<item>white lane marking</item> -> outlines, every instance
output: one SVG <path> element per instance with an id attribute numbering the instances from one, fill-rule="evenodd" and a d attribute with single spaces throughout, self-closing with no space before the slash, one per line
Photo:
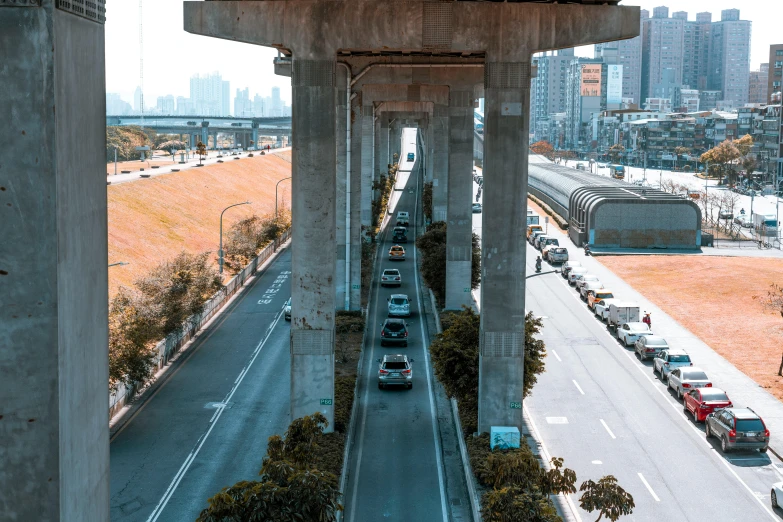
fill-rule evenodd
<path id="1" fill-rule="evenodd" d="M 612 439 L 616 439 L 616 437 L 603 419 L 599 419 L 601 423 L 611 437 Z"/>
<path id="2" fill-rule="evenodd" d="M 559 362 L 562 362 L 562 360 L 555 350 L 553 349 L 548 350 L 552 353 Z"/>
<path id="3" fill-rule="evenodd" d="M 591 463 L 597 465 L 601 465 L 602 463 L 602 461 L 598 460 L 595 460 L 591 461 Z"/>
<path id="4" fill-rule="evenodd" d="M 568 424 L 568 421 L 567 417 L 546 417 L 546 420 L 548 424 Z"/>
<path id="5" fill-rule="evenodd" d="M 650 485 L 641 473 L 638 473 L 638 475 L 641 480 L 653 498 L 656 502 L 660 502 L 660 499 L 656 494 Z"/>
<path id="6" fill-rule="evenodd" d="M 585 393 L 577 382 L 578 381 L 573 380 L 572 381 L 578 390 L 582 395 L 585 395 Z"/>
<path id="7" fill-rule="evenodd" d="M 532 429 L 535 435 L 536 441 L 540 444 L 541 450 L 548 464 L 551 460 L 551 456 L 547 449 L 547 448 L 534 420 L 527 406 L 527 402 L 523 402 L 523 410 L 525 413 Z M 581 516 L 580 516 L 578 511 L 569 494 L 563 494 L 571 510 L 572 514 L 577 522 L 582 522 Z M 550 421 L 548 417 L 546 421 Z"/>
<path id="8" fill-rule="evenodd" d="M 163 496 L 153 511 L 148 518 L 146 522 L 154 522 L 159 518 L 173 494 L 174 494 L 179 484 L 197 456 L 225 410 L 225 407 L 218 408 L 215 416 L 208 429 L 197 444 L 197 446 L 188 456 L 168 487 Z M 259 343 L 255 354 L 251 359 L 248 365 L 241 373 L 241 378 L 234 385 L 224 400 L 222 401 L 223 405 L 228 404 L 249 370 L 257 358 L 260 352 L 260 348 L 264 346 L 271 334 L 274 326 L 279 322 L 282 316 L 282 312 L 278 314 L 273 323 L 273 327 L 268 330 L 265 336 Z"/>

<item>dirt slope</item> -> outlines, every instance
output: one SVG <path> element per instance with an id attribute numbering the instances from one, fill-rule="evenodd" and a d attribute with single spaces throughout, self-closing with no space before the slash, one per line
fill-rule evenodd
<path id="1" fill-rule="evenodd" d="M 143 275 L 157 264 L 173 257 L 182 250 L 192 253 L 218 250 L 220 213 L 228 205 L 249 200 L 251 204 L 229 209 L 224 215 L 224 231 L 233 223 L 254 213 L 260 215 L 274 212 L 275 185 L 278 180 L 291 176 L 291 162 L 272 154 L 218 164 L 107 187 L 108 199 L 109 263 L 126 262 L 130 264 L 109 268 L 110 297 L 115 294 L 119 285 L 130 286 L 136 278 Z M 290 179 L 279 184 L 279 206 L 290 208 Z M 212 261 L 217 265 L 215 256 Z"/>

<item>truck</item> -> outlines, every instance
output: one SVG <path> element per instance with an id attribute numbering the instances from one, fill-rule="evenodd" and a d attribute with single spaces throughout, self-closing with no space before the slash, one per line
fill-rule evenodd
<path id="1" fill-rule="evenodd" d="M 547 260 L 552 264 L 559 264 L 567 262 L 569 260 L 568 255 L 568 250 L 563 247 L 554 247 L 547 250 Z"/>
<path id="2" fill-rule="evenodd" d="M 767 215 L 757 214 L 753 214 L 753 223 L 754 229 L 760 236 L 777 237 L 778 233 L 778 223 L 776 215 L 772 214 Z"/>
<path id="3" fill-rule="evenodd" d="M 620 165 L 612 165 L 610 166 L 610 170 L 611 176 L 615 179 L 625 179 L 625 170 L 624 166 Z"/>
<path id="4" fill-rule="evenodd" d="M 608 323 L 610 329 L 616 330 L 619 324 L 640 321 L 640 308 L 638 304 L 630 302 L 619 302 L 617 303 L 613 303 L 609 306 Z"/>

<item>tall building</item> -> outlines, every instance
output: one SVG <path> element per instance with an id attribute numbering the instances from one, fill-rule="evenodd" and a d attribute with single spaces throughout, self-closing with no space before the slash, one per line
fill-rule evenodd
<path id="1" fill-rule="evenodd" d="M 705 90 L 699 92 L 699 106 L 700 110 L 705 111 L 715 110 L 718 106 L 718 102 L 722 99 L 722 92 L 719 90 Z"/>
<path id="2" fill-rule="evenodd" d="M 577 58 L 570 61 L 566 90 L 566 115 L 565 144 L 567 148 L 577 150 L 587 150 L 592 148 L 593 135 L 589 125 L 592 120 L 592 114 L 601 111 L 606 90 L 602 80 L 606 77 L 603 73 L 603 65 L 600 59 Z"/>
<path id="3" fill-rule="evenodd" d="M 623 100 L 629 100 L 637 106 L 641 104 L 642 56 L 642 32 L 640 27 L 640 36 L 626 40 L 596 44 L 594 48 L 594 58 L 602 58 L 608 72 L 618 71 L 620 75 L 619 82 Z M 644 10 L 641 17 L 646 18 L 650 15 Z M 617 104 L 607 100 L 607 104 Z M 613 69 L 612 65 L 621 66 Z M 610 77 L 609 82 L 614 80 Z M 616 99 L 616 96 L 611 99 Z"/>
<path id="4" fill-rule="evenodd" d="M 549 116 L 556 113 L 565 112 L 566 102 L 566 86 L 569 64 L 574 58 L 574 48 L 557 50 L 555 54 L 546 54 L 536 58 L 538 70 L 537 75 L 532 81 L 531 90 L 531 129 L 536 129 L 536 122 L 548 120 Z"/>
<path id="5" fill-rule="evenodd" d="M 663 6 L 654 8 L 652 18 L 642 19 L 642 76 L 641 99 L 656 97 L 670 97 L 673 87 L 682 83 L 684 48 L 684 29 L 686 20 L 681 17 L 675 18 L 669 18 L 668 8 Z"/>
<path id="6" fill-rule="evenodd" d="M 780 92 L 783 87 L 782 80 L 783 82 L 783 44 L 777 44 L 770 46 L 769 59 L 768 90 L 768 101 L 771 101 L 772 95 L 777 92 Z"/>
<path id="7" fill-rule="evenodd" d="M 252 103 L 249 97 L 249 87 L 243 90 L 239 89 L 236 90 L 236 95 L 234 101 L 234 116 L 239 117 L 249 117 L 253 115 L 253 108 Z"/>
<path id="8" fill-rule="evenodd" d="M 750 71 L 749 90 L 749 95 L 748 102 L 755 104 L 766 104 L 768 100 L 768 90 L 769 63 L 761 63 L 758 71 Z"/>
<path id="9" fill-rule="evenodd" d="M 196 115 L 195 109 L 195 105 L 191 99 L 180 96 L 178 96 L 176 100 L 176 115 L 182 115 L 187 116 Z"/>
<path id="10" fill-rule="evenodd" d="M 230 85 L 228 81 L 223 81 L 222 76 L 216 72 L 206 76 L 196 75 L 192 76 L 190 82 L 190 98 L 194 104 L 196 113 L 205 116 L 230 116 Z"/>
<path id="11" fill-rule="evenodd" d="M 689 89 L 682 87 L 675 87 L 674 96 L 672 102 L 672 108 L 673 112 L 691 113 L 698 112 L 700 108 L 700 100 L 699 91 L 696 89 Z"/>
<path id="12" fill-rule="evenodd" d="M 696 15 L 696 21 L 687 21 L 687 13 L 685 17 L 686 21 L 684 26 L 683 63 L 683 72 L 682 83 L 692 89 L 703 90 L 707 89 L 708 63 L 710 53 L 712 18 L 712 14 L 708 12 L 703 12 Z"/>
<path id="13" fill-rule="evenodd" d="M 276 86 L 272 87 L 271 96 L 271 114 L 268 116 L 279 117 L 283 117 L 283 109 L 284 105 L 280 96 L 280 88 Z"/>
<path id="14" fill-rule="evenodd" d="M 117 93 L 106 93 L 106 111 L 107 115 L 126 115 L 131 114 L 133 110 L 130 104 L 121 99 L 120 95 Z"/>
<path id="15" fill-rule="evenodd" d="M 140 114 L 143 110 L 143 103 L 144 105 L 142 90 L 138 85 L 134 92 L 134 102 L 133 109 L 135 113 Z"/>
<path id="16" fill-rule="evenodd" d="M 175 99 L 173 95 L 168 95 L 166 96 L 162 96 L 157 98 L 157 102 L 156 107 L 158 112 L 163 115 L 175 115 Z"/>
<path id="17" fill-rule="evenodd" d="M 721 90 L 723 94 L 723 101 L 730 103 L 735 107 L 740 107 L 748 102 L 750 74 L 750 59 L 751 21 L 740 20 L 740 11 L 735 8 L 721 11 L 721 21 L 712 24 L 708 79 L 708 90 Z"/>
<path id="18" fill-rule="evenodd" d="M 265 99 L 258 94 L 256 94 L 253 99 L 252 106 L 253 117 L 261 117 L 265 116 L 265 103 L 266 105 Z"/>

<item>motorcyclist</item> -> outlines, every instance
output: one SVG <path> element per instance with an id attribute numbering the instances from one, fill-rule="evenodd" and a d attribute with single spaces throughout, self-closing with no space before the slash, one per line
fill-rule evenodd
<path id="1" fill-rule="evenodd" d="M 743 208 L 741 208 L 740 213 L 742 215 L 746 214 L 745 213 L 745 209 Z"/>
<path id="2" fill-rule="evenodd" d="M 535 264 L 537 273 L 538 272 L 540 272 L 542 267 L 542 260 L 540 256 L 537 256 L 536 262 Z"/>

